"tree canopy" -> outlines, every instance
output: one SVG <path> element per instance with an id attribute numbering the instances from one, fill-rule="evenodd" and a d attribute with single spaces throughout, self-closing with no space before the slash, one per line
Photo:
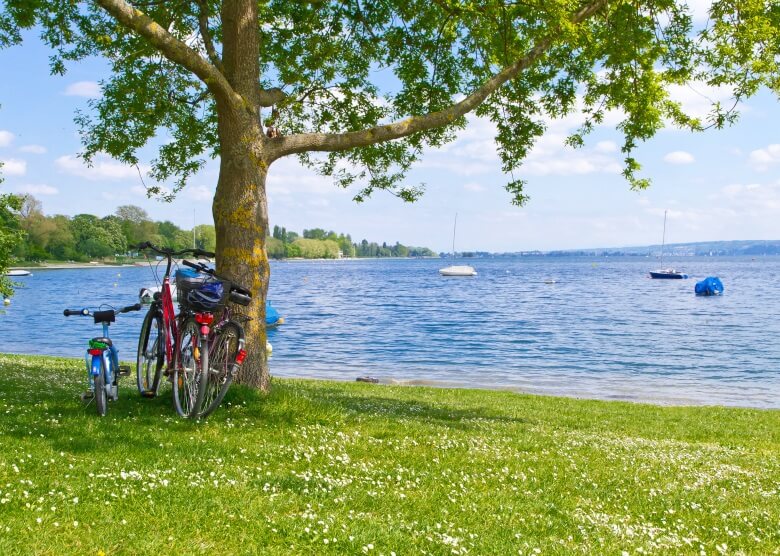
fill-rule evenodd
<path id="1" fill-rule="evenodd" d="M 668 94 L 669 85 L 695 83 L 731 87 L 735 103 L 764 86 L 780 92 L 780 7 L 773 0 L 715 0 L 705 25 L 695 28 L 688 5 L 671 0 L 611 1 L 558 0 L 524 3 L 493 0 L 275 1 L 250 6 L 256 13 L 257 117 L 271 134 L 279 133 L 271 158 L 292 154 L 344 186 L 356 184 L 355 199 L 362 199 L 377 189 L 387 189 L 410 201 L 422 192 L 419 186 L 404 184 L 405 173 L 426 147 L 438 146 L 452 139 L 468 111 L 490 118 L 498 128 L 497 140 L 504 170 L 522 172 L 521 163 L 536 139 L 545 132 L 544 117 L 560 117 L 577 110 L 582 114 L 582 127 L 569 140 L 576 147 L 609 110 L 620 111 L 626 176 L 635 188 L 647 185 L 634 174 L 640 167 L 632 155 L 635 146 L 669 123 L 695 130 L 727 124 L 734 116 L 733 107 L 714 104 L 706 121 L 687 116 Z M 68 62 L 99 54 L 111 62 L 111 76 L 102 83 L 103 96 L 77 117 L 84 133 L 86 158 L 103 151 L 129 164 L 139 163 L 139 150 L 164 129 L 169 139 L 160 147 L 151 172 L 159 184 L 173 179 L 178 189 L 204 164 L 204 157 L 220 155 L 215 102 L 241 103 L 230 74 L 245 62 L 226 52 L 225 9 L 219 1 L 171 2 L 100 0 L 93 2 L 6 0 L 0 16 L 0 46 L 20 42 L 20 29 L 38 27 L 43 40 L 53 48 L 51 71 L 63 74 Z M 516 203 L 525 202 L 521 179 L 507 184 Z M 152 191 L 166 195 L 160 185 L 151 185 Z"/>

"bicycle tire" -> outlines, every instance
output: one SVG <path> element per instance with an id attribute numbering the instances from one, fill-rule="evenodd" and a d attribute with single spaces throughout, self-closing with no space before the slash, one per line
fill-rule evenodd
<path id="1" fill-rule="evenodd" d="M 101 356 L 101 369 L 98 375 L 94 377 L 94 392 L 97 412 L 99 416 L 104 417 L 107 413 L 107 397 L 105 375 L 106 374 L 105 363 Z"/>
<path id="2" fill-rule="evenodd" d="M 144 319 L 139 337 L 136 371 L 137 377 L 137 387 L 142 397 L 155 397 L 158 393 L 165 357 L 165 331 L 161 312 L 156 309 L 150 309 Z M 150 339 L 152 339 L 152 343 L 150 347 Z"/>
<path id="3" fill-rule="evenodd" d="M 244 339 L 244 330 L 237 322 L 230 320 L 215 328 L 213 336 L 209 341 L 209 361 L 206 386 L 202 388 L 204 393 L 203 408 L 200 417 L 204 418 L 210 415 L 221 403 L 234 378 L 234 369 L 236 357 Z"/>
<path id="4" fill-rule="evenodd" d="M 200 407 L 196 407 L 201 376 L 200 328 L 193 318 L 188 318 L 183 321 L 179 331 L 179 338 L 176 344 L 176 360 L 173 375 L 173 395 L 174 407 L 179 415 L 186 418 L 197 418 Z"/>

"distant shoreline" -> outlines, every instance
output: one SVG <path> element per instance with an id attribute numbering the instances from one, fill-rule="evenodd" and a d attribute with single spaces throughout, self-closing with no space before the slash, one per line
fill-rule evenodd
<path id="1" fill-rule="evenodd" d="M 46 263 L 33 266 L 13 266 L 8 269 L 11 270 L 26 270 L 30 271 L 41 270 L 81 269 L 94 268 L 124 268 L 136 266 L 137 265 L 124 263 L 120 264 L 100 263 L 96 264 L 88 263 L 70 263 L 65 262 L 61 263 Z"/>
<path id="2" fill-rule="evenodd" d="M 98 268 L 126 268 L 130 267 L 147 266 L 147 261 L 137 261 L 130 263 L 70 263 L 66 262 L 48 263 L 43 263 L 36 265 L 18 265 L 12 266 L 7 270 L 26 270 L 30 271 L 41 270 L 81 269 Z M 388 260 L 439 259 L 439 257 L 344 257 L 335 259 L 323 258 L 314 258 L 310 259 L 304 258 L 269 259 L 269 261 L 280 262 L 326 262 L 374 260 Z"/>

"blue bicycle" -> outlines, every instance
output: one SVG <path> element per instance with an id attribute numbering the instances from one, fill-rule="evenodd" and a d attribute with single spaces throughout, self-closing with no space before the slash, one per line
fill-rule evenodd
<path id="1" fill-rule="evenodd" d="M 99 416 L 105 416 L 107 411 L 107 404 L 109 397 L 114 401 L 118 400 L 118 376 L 128 376 L 132 369 L 128 366 L 119 366 L 118 351 L 109 337 L 109 328 L 111 323 L 115 322 L 116 315 L 142 309 L 140 303 L 117 310 L 111 309 L 92 311 L 86 308 L 75 310 L 66 309 L 63 314 L 67 317 L 72 315 L 85 316 L 92 316 L 95 324 L 102 324 L 103 334 L 90 340 L 85 359 L 88 378 L 88 390 L 81 395 L 82 400 L 90 403 L 94 398 Z"/>

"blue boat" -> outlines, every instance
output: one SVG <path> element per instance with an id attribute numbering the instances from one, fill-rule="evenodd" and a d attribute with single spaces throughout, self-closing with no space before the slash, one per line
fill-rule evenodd
<path id="1" fill-rule="evenodd" d="M 709 296 L 722 295 L 724 288 L 722 283 L 718 277 L 708 277 L 703 280 L 695 284 L 695 294 L 698 296 Z"/>
<path id="2" fill-rule="evenodd" d="M 280 325 L 284 323 L 284 318 L 280 316 L 277 310 L 272 306 L 270 301 L 266 300 L 266 315 L 265 320 L 267 328 L 273 328 Z"/>

